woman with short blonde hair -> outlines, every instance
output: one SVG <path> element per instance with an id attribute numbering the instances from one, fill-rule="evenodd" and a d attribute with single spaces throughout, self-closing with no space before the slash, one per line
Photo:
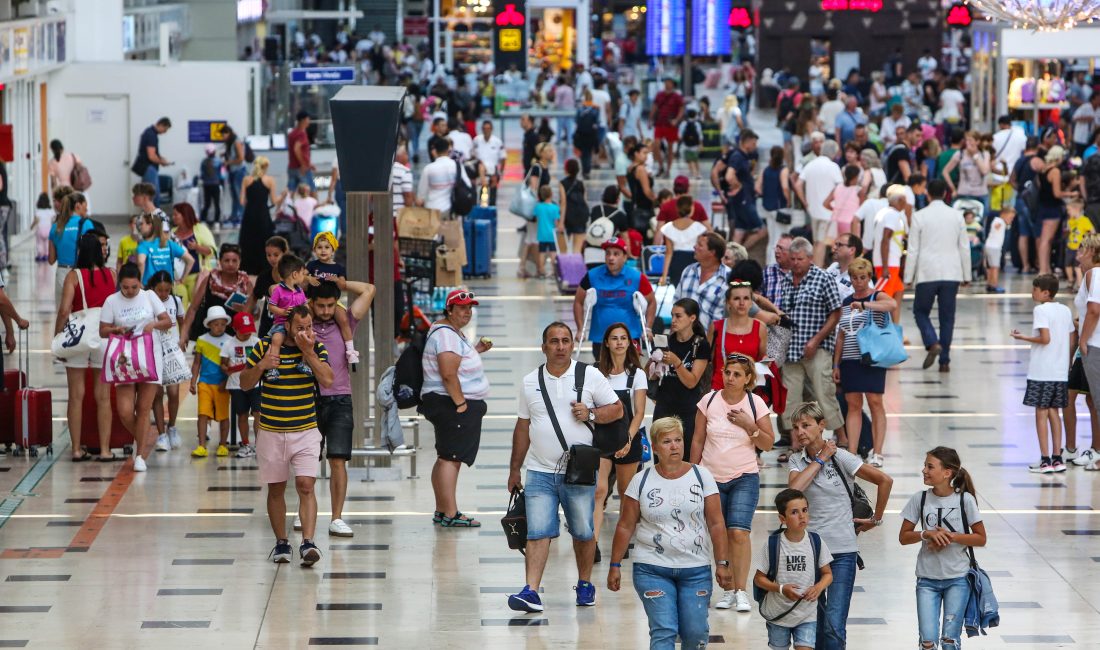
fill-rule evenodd
<path id="1" fill-rule="evenodd" d="M 269 269 L 265 255 L 264 243 L 275 233 L 269 206 L 282 200 L 273 201 L 276 187 L 274 178 L 268 174 L 269 160 L 264 156 L 259 156 L 255 159 L 252 173 L 243 180 L 239 199 L 244 207 L 239 238 L 242 247 L 240 269 L 254 277 Z"/>

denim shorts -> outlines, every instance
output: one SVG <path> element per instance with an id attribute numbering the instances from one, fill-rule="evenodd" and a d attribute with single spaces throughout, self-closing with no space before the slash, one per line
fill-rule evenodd
<path id="1" fill-rule="evenodd" d="M 593 519 L 595 500 L 595 486 L 572 485 L 564 483 L 564 474 L 558 474 L 536 471 L 528 469 L 524 486 L 528 530 L 527 539 L 532 540 L 558 537 L 560 533 L 559 505 L 564 512 L 571 536 L 577 541 L 588 541 L 594 538 Z"/>
<path id="2" fill-rule="evenodd" d="M 740 204 L 732 203 L 727 208 L 727 215 L 733 223 L 733 229 L 749 232 L 753 232 L 761 229 L 765 226 L 759 217 L 754 199 Z"/>
<path id="3" fill-rule="evenodd" d="M 801 646 L 814 647 L 816 643 L 816 621 L 806 621 L 792 628 L 783 626 L 770 622 L 766 623 L 768 634 L 768 644 L 771 649 L 787 649 L 791 647 L 793 641 L 793 646 Z"/>
<path id="4" fill-rule="evenodd" d="M 752 521 L 759 500 L 760 482 L 758 473 L 746 473 L 739 477 L 723 483 L 718 483 L 721 505 L 727 528 L 751 531 Z"/>
<path id="5" fill-rule="evenodd" d="M 353 442 L 354 420 L 352 404 L 352 397 L 348 395 L 336 395 L 334 396 L 319 396 L 317 404 L 317 416 L 318 428 L 322 435 L 322 446 L 327 449 L 326 458 L 331 459 L 339 459 L 350 460 Z"/>

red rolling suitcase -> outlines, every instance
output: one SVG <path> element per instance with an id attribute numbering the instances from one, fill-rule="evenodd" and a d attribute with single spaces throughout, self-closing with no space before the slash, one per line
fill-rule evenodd
<path id="1" fill-rule="evenodd" d="M 19 370 L 4 370 L 3 375 L 3 384 L 0 388 L 0 444 L 9 449 L 16 441 L 16 435 L 17 427 L 13 424 L 15 420 L 15 393 L 25 382 L 25 374 Z"/>
<path id="2" fill-rule="evenodd" d="M 97 416 L 97 406 L 93 389 L 95 376 L 99 373 L 98 369 L 90 368 L 86 370 L 85 381 L 85 393 L 82 405 L 82 421 L 81 444 L 89 453 L 100 454 L 99 430 Z M 128 455 L 132 454 L 133 446 L 133 436 L 123 425 L 118 414 L 116 391 L 114 385 L 110 389 L 111 421 L 111 429 L 109 443 L 109 449 L 121 449 Z"/>
<path id="3" fill-rule="evenodd" d="M 48 390 L 28 387 L 19 387 L 14 396 L 14 421 L 16 432 L 16 447 L 19 452 L 25 450 L 31 457 L 38 456 L 38 447 L 45 447 L 47 455 L 52 455 L 53 428 L 52 423 L 52 393 Z M 21 372 L 30 369 L 29 331 L 23 330 L 20 335 L 19 358 Z"/>

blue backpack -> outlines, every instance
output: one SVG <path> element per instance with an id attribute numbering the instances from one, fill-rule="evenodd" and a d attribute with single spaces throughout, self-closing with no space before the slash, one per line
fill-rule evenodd
<path id="1" fill-rule="evenodd" d="M 778 529 L 770 534 L 768 540 L 768 546 L 769 566 L 766 575 L 770 581 L 775 581 L 778 571 L 778 561 L 779 539 L 783 529 Z M 821 580 L 821 570 L 819 564 L 819 559 L 821 548 L 821 538 L 816 532 L 806 531 L 810 538 L 813 555 L 813 563 L 815 576 L 814 580 L 815 584 Z M 759 607 L 762 607 L 767 591 L 753 584 L 753 596 Z M 766 621 L 771 622 L 778 621 L 791 613 L 802 601 L 801 597 L 786 611 L 772 618 L 764 617 Z M 824 608 L 827 595 L 823 591 L 818 598 L 818 608 Z"/>

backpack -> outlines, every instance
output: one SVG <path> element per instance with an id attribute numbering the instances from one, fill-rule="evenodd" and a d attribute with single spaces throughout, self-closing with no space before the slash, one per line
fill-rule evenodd
<path id="1" fill-rule="evenodd" d="M 1020 192 L 1020 198 L 1033 218 L 1038 208 L 1039 191 L 1038 182 L 1038 177 L 1025 182 Z M 1086 188 L 1088 187 L 1086 179 Z"/>
<path id="2" fill-rule="evenodd" d="M 692 147 L 699 146 L 701 142 L 701 139 L 698 122 L 690 120 L 685 123 L 682 141 L 684 146 Z"/>
<path id="3" fill-rule="evenodd" d="M 780 95 L 776 113 L 777 119 L 777 126 L 782 125 L 785 117 L 794 111 L 794 101 L 795 93 L 787 91 L 783 91 Z"/>
<path id="4" fill-rule="evenodd" d="M 403 409 L 421 405 L 421 391 L 424 383 L 423 362 L 423 356 L 427 341 L 433 332 L 443 329 L 456 330 L 447 326 L 442 326 L 423 335 L 414 329 L 412 333 L 410 342 L 402 352 L 395 364 L 395 372 L 393 382 L 393 392 L 398 408 Z"/>
<path id="5" fill-rule="evenodd" d="M 1092 203 L 1100 201 L 1100 155 L 1093 155 L 1086 160 L 1081 170 L 1081 174 L 1084 178 L 1086 193 Z"/>
<path id="6" fill-rule="evenodd" d="M 576 133 L 588 136 L 595 136 L 598 131 L 598 124 L 599 118 L 597 110 L 592 107 L 586 107 L 579 110 L 576 120 Z"/>
<path id="7" fill-rule="evenodd" d="M 886 151 L 884 160 L 887 166 L 884 170 L 888 179 L 887 184 L 893 184 L 905 182 L 901 177 L 900 166 L 895 162 L 893 162 L 891 157 L 898 151 L 909 147 L 905 144 L 898 143 L 893 145 Z"/>
<path id="8" fill-rule="evenodd" d="M 246 139 L 243 144 L 244 146 L 244 161 L 247 163 L 254 163 L 256 158 L 255 152 L 250 145 Z"/>
<path id="9" fill-rule="evenodd" d="M 768 550 L 769 564 L 766 576 L 770 581 L 775 581 L 778 573 L 778 563 L 779 537 L 782 533 L 782 528 L 770 533 L 768 540 Z M 819 558 L 822 544 L 820 536 L 816 533 L 811 531 L 806 531 L 810 538 L 813 556 L 814 576 L 814 584 L 821 580 L 821 570 L 819 564 Z M 753 596 L 761 609 L 768 592 L 753 583 Z M 790 614 L 803 601 L 800 599 L 786 611 L 773 618 L 763 617 L 769 622 L 775 622 Z M 819 596 L 818 608 L 824 608 L 826 593 L 822 592 Z"/>
<path id="10" fill-rule="evenodd" d="M 455 160 L 456 172 L 455 180 L 452 192 L 452 208 L 451 210 L 453 215 L 464 216 L 470 213 L 476 205 L 477 201 L 477 197 L 476 192 L 469 182 L 464 177 L 463 172 L 459 163 Z"/>

